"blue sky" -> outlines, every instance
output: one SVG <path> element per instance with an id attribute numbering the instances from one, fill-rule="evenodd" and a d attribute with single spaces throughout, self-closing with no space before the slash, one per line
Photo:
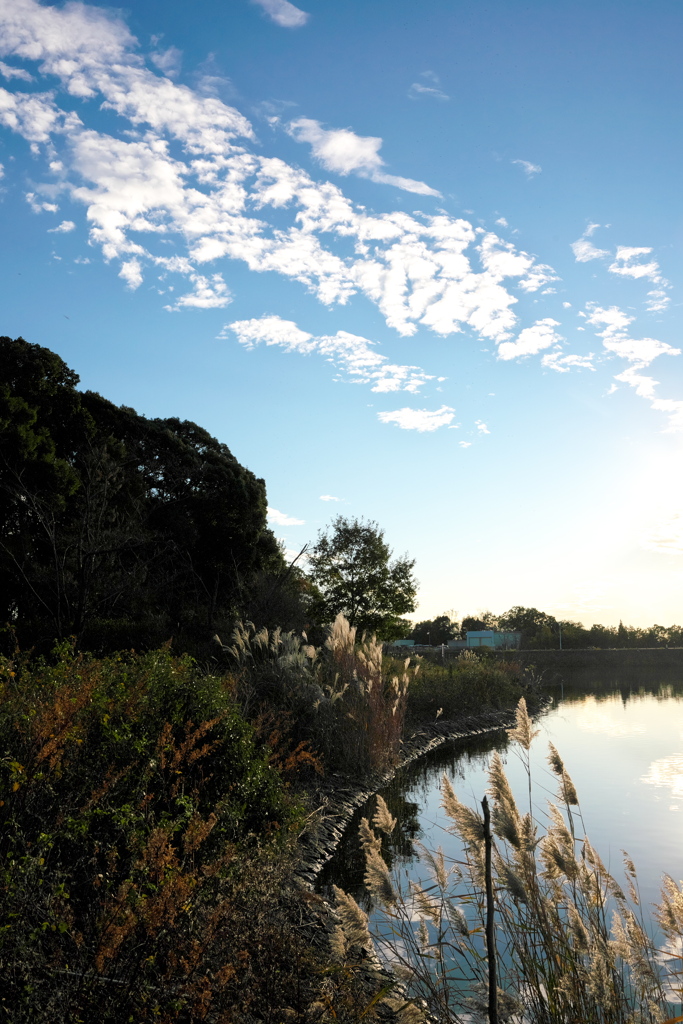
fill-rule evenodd
<path id="1" fill-rule="evenodd" d="M 675 2 L 527 4 L 397 0 L 311 0 L 299 7 L 281 0 L 140 1 L 128 10 L 100 4 L 0 0 L 0 270 L 4 284 L 0 332 L 54 348 L 91 388 L 148 416 L 178 415 L 202 423 L 267 483 L 273 526 L 289 549 L 297 550 L 339 513 L 377 520 L 395 551 L 413 555 L 420 584 L 418 618 L 527 604 L 586 623 L 680 623 L 683 556 L 681 265 L 681 7 Z"/>

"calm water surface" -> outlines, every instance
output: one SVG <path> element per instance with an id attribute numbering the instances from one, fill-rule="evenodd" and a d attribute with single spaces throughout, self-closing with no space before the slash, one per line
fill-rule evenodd
<path id="1" fill-rule="evenodd" d="M 548 740 L 557 747 L 578 791 L 585 830 L 607 866 L 622 882 L 622 849 L 626 849 L 637 867 L 643 905 L 658 900 L 661 877 L 665 871 L 677 880 L 683 878 L 683 681 L 621 686 L 596 682 L 589 688 L 574 689 L 565 686 L 552 705 L 534 724 L 541 730 L 531 749 L 534 816 L 544 823 L 547 799 L 555 799 L 557 784 L 546 763 Z M 445 829 L 447 822 L 441 810 L 439 784 L 443 772 L 447 773 L 459 798 L 473 806 L 479 803 L 487 787 L 486 771 L 492 750 L 499 750 L 506 764 L 506 770 L 522 812 L 528 807 L 527 778 L 514 744 L 508 744 L 505 732 L 487 738 L 453 744 L 403 773 L 382 793 L 399 824 L 386 849 L 387 858 L 403 875 L 418 878 L 422 875 L 412 844 L 416 838 L 432 849 L 440 845 L 448 856 L 460 857 L 458 842 Z M 362 887 L 363 861 L 356 837 L 358 817 L 374 810 L 372 801 L 358 816 L 320 881 L 323 890 L 333 882 L 346 888 L 367 906 Z"/>

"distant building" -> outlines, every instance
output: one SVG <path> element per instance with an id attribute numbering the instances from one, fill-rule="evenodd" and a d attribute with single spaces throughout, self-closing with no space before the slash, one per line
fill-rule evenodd
<path id="1" fill-rule="evenodd" d="M 467 631 L 465 639 L 455 639 L 448 641 L 448 645 L 416 645 L 414 640 L 407 638 L 393 641 L 391 647 L 416 647 L 420 649 L 438 649 L 445 646 L 451 650 L 485 647 L 497 649 L 514 649 L 519 648 L 521 641 L 521 633 L 495 630 L 482 630 L 478 631 Z"/>
<path id="2" fill-rule="evenodd" d="M 449 641 L 449 647 L 475 648 L 480 647 L 485 647 L 499 649 L 514 649 L 519 648 L 521 641 L 521 633 L 495 630 L 479 630 L 475 631 L 467 631 L 465 641 Z"/>

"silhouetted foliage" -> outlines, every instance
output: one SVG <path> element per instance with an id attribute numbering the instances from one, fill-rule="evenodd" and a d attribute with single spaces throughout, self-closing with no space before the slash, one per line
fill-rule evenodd
<path id="1" fill-rule="evenodd" d="M 0 358 L 5 376 L 0 395 L 0 615 L 15 622 L 23 645 L 50 642 L 74 634 L 83 646 L 105 651 L 127 646 L 149 647 L 179 634 L 191 645 L 233 619 L 251 601 L 258 574 L 277 580 L 287 567 L 266 519 L 265 483 L 239 464 L 228 448 L 196 424 L 175 418 L 147 419 L 128 408 L 115 406 L 97 394 L 77 391 L 78 378 L 54 352 L 18 339 L 0 338 Z"/>
<path id="2" fill-rule="evenodd" d="M 417 623 L 409 635 L 418 645 L 434 645 L 447 644 L 449 640 L 453 639 L 459 634 L 459 625 L 451 619 L 446 613 L 431 620 L 425 620 Z"/>
<path id="3" fill-rule="evenodd" d="M 381 640 L 392 640 L 405 635 L 411 626 L 400 617 L 414 610 L 417 584 L 413 574 L 415 562 L 406 555 L 392 561 L 392 552 L 384 539 L 384 533 L 376 523 L 336 516 L 327 532 L 321 532 L 309 556 L 310 576 L 322 595 L 316 612 L 321 621 L 330 622 L 340 613 L 344 614 L 350 625 L 360 632 L 372 632 Z"/>
<path id="4" fill-rule="evenodd" d="M 461 633 L 464 638 L 467 631 L 476 631 L 494 629 L 498 628 L 498 619 L 491 611 L 484 611 L 478 616 L 467 616 L 463 618 L 461 625 Z"/>

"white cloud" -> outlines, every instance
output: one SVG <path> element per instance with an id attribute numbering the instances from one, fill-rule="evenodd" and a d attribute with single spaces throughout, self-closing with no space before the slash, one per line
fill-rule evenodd
<path id="1" fill-rule="evenodd" d="M 505 217 L 499 217 L 495 222 L 496 224 L 505 228 L 509 226 L 508 222 Z"/>
<path id="2" fill-rule="evenodd" d="M 570 244 L 577 262 L 587 262 L 593 260 L 610 256 L 610 251 L 598 249 L 587 238 L 582 238 Z"/>
<path id="3" fill-rule="evenodd" d="M 0 50 L 42 62 L 39 69 L 57 77 L 66 91 L 78 96 L 93 95 L 122 117 L 122 138 L 88 129 L 75 114 L 59 110 L 53 94 L 31 94 L 27 100 L 9 93 L 0 102 L 0 120 L 39 147 L 44 143 L 48 165 L 62 164 L 60 187 L 86 208 L 91 242 L 101 248 L 105 259 L 158 264 L 169 250 L 158 251 L 157 241 L 181 247 L 170 273 L 197 274 L 196 291 L 172 307 L 226 305 L 228 292 L 197 272 L 197 265 L 223 259 L 242 260 L 252 271 L 277 273 L 302 283 L 325 304 L 345 303 L 358 291 L 378 306 L 390 327 L 410 336 L 420 324 L 444 336 L 470 328 L 483 339 L 505 340 L 516 327 L 515 298 L 506 286 L 506 278 L 517 278 L 523 290 L 535 290 L 548 280 L 549 270 L 492 236 L 478 252 L 467 249 L 479 240 L 470 222 L 445 215 L 372 214 L 354 204 L 331 182 L 319 182 L 281 160 L 246 152 L 233 141 L 253 138 L 252 128 L 241 114 L 214 97 L 203 96 L 145 69 L 126 26 L 97 9 L 44 7 L 33 0 L 15 0 L 19 16 L 9 20 L 0 8 Z M 321 128 L 320 150 L 342 170 L 354 167 L 378 180 L 397 180 L 383 174 L 378 139 L 363 140 L 350 131 L 339 149 L 325 147 L 331 141 Z M 353 252 L 342 257 L 333 251 L 335 240 L 349 240 Z M 430 189 L 425 185 L 400 179 L 400 187 Z M 270 210 L 281 210 L 277 224 L 270 224 Z M 212 287 L 209 295 L 200 278 Z"/>
<path id="4" fill-rule="evenodd" d="M 593 363 L 594 355 L 591 353 L 585 356 L 574 354 L 562 355 L 559 351 L 544 355 L 541 360 L 542 366 L 552 369 L 558 372 L 569 372 L 572 367 L 580 369 L 588 369 L 594 371 L 596 369 Z"/>
<path id="5" fill-rule="evenodd" d="M 25 194 L 26 200 L 34 213 L 47 212 L 57 212 L 59 208 L 56 204 L 37 200 L 34 192 L 29 192 Z"/>
<path id="6" fill-rule="evenodd" d="M 647 293 L 648 299 L 645 304 L 649 312 L 662 312 L 667 308 L 671 301 L 664 288 L 656 288 Z"/>
<path id="7" fill-rule="evenodd" d="M 64 135 L 79 128 L 82 123 L 77 114 L 61 110 L 55 105 L 53 93 L 12 93 L 0 87 L 0 124 L 16 132 L 33 144 L 49 143 L 51 135 Z M 36 152 L 35 146 L 31 148 Z"/>
<path id="8" fill-rule="evenodd" d="M 300 283 L 325 305 L 344 304 L 358 293 L 376 305 L 390 328 L 407 337 L 424 328 L 443 336 L 465 332 L 500 345 L 501 359 L 539 352 L 559 341 L 549 318 L 525 327 L 515 310 L 520 292 L 546 294 L 557 274 L 533 256 L 464 220 L 441 213 L 374 213 L 353 203 L 338 186 L 250 147 L 255 135 L 247 118 L 217 97 L 176 83 L 152 70 L 124 22 L 104 9 L 75 3 L 52 7 L 33 0 L 16 0 L 0 6 L 0 56 L 30 62 L 36 78 L 49 75 L 46 91 L 20 92 L 25 75 L 14 75 L 0 92 L 0 125 L 24 138 L 36 159 L 31 206 L 35 211 L 56 213 L 62 194 L 82 210 L 90 241 L 117 268 L 128 288 L 137 287 L 149 270 L 180 276 L 182 282 L 163 285 L 176 299 L 167 309 L 224 308 L 232 297 L 220 271 L 229 260 L 241 260 L 253 273 L 277 274 Z M 391 364 L 368 339 L 339 330 L 335 335 L 277 340 L 271 325 L 265 342 L 303 351 L 301 344 L 330 360 L 351 382 L 366 383 L 377 392 L 416 391 L 433 378 L 417 366 Z M 427 184 L 386 174 L 379 137 L 325 129 L 315 120 L 297 119 L 289 130 L 311 145 L 317 161 L 342 176 L 354 173 L 422 195 L 436 194 Z M 650 337 L 634 341 L 627 331 L 632 318 L 618 311 L 617 320 L 599 321 L 597 305 L 590 312 L 609 353 L 627 359 L 636 371 L 660 354 L 677 354 L 677 350 Z M 668 301 L 668 286 L 649 250 L 620 247 L 612 262 L 616 276 L 650 281 L 647 308 L 659 313 Z M 680 403 L 652 395 L 651 404 L 677 424 L 682 416 Z M 589 357 L 567 356 L 549 353 L 547 365 L 561 372 Z M 113 112 L 108 133 L 91 128 L 93 112 L 99 106 Z M 172 72 L 172 47 L 162 55 L 156 39 L 146 57 Z M 419 80 L 427 88 L 439 88 L 438 77 L 425 71 Z M 518 162 L 531 175 L 540 172 L 536 165 Z M 582 240 L 591 238 L 598 225 L 589 225 Z M 41 159 L 46 181 L 39 182 Z"/>
<path id="9" fill-rule="evenodd" d="M 459 444 L 459 446 L 463 448 L 467 448 L 471 446 L 473 442 L 461 441 L 457 443 Z"/>
<path id="10" fill-rule="evenodd" d="M 683 515 L 678 512 L 657 524 L 643 537 L 643 546 L 648 550 L 663 554 L 683 555 Z"/>
<path id="11" fill-rule="evenodd" d="M 600 326 L 604 329 L 596 333 L 601 337 L 623 334 L 627 327 L 633 322 L 634 318 L 616 306 L 606 307 L 601 307 L 595 303 L 587 303 L 588 314 L 582 313 L 578 314 L 586 318 L 586 322 L 594 326 Z"/>
<path id="12" fill-rule="evenodd" d="M 378 413 L 378 419 L 384 423 L 392 423 L 403 429 L 421 432 L 432 432 L 451 422 L 456 411 L 450 407 L 444 405 L 440 409 L 433 411 L 422 409 L 413 409 L 406 407 L 394 411 L 382 412 Z"/>
<path id="13" fill-rule="evenodd" d="M 48 229 L 48 233 L 66 233 L 70 232 L 74 230 L 76 226 L 74 221 L 69 220 L 63 220 L 56 228 Z"/>
<path id="14" fill-rule="evenodd" d="M 636 279 L 645 277 L 656 282 L 660 280 L 658 263 L 654 260 L 645 263 L 635 262 L 641 257 L 651 254 L 653 248 L 647 247 L 632 247 L 618 246 L 614 261 L 608 268 L 611 273 Z"/>
<path id="15" fill-rule="evenodd" d="M 347 379 L 355 383 L 372 385 L 372 391 L 382 393 L 400 391 L 415 393 L 428 381 L 435 379 L 417 367 L 388 363 L 387 357 L 376 351 L 374 343 L 362 337 L 343 331 L 338 331 L 335 335 L 315 337 L 300 330 L 294 322 L 283 320 L 276 316 L 252 320 L 238 321 L 225 325 L 220 337 L 227 337 L 226 331 L 232 330 L 242 344 L 249 349 L 262 342 L 268 345 L 277 345 L 288 351 L 295 351 L 305 355 L 315 352 L 323 356 L 348 375 Z"/>
<path id="16" fill-rule="evenodd" d="M 563 339 L 554 329 L 560 323 L 550 318 L 545 318 L 535 322 L 532 326 L 522 330 L 515 342 L 504 342 L 498 346 L 498 358 L 502 360 L 509 360 L 536 354 L 546 348 L 560 343 Z"/>
<path id="17" fill-rule="evenodd" d="M 178 298 L 175 304 L 164 307 L 170 311 L 177 311 L 183 308 L 198 308 L 202 309 L 215 308 L 225 308 L 232 300 L 231 294 L 220 273 L 215 273 L 208 277 L 195 273 L 190 273 L 189 278 L 194 286 L 193 290 Z"/>
<path id="18" fill-rule="evenodd" d="M 344 176 L 354 173 L 378 183 L 390 184 L 407 191 L 423 195 L 440 196 L 440 193 L 422 182 L 402 177 L 386 174 L 382 169 L 385 165 L 378 152 L 383 143 L 380 137 L 359 136 L 349 129 L 324 129 L 318 121 L 307 118 L 300 118 L 289 123 L 287 131 L 296 141 L 308 143 L 316 160 L 326 169 Z"/>
<path id="19" fill-rule="evenodd" d="M 338 497 L 330 495 L 321 495 L 319 500 L 327 502 L 331 501 L 338 502 L 342 500 Z"/>
<path id="20" fill-rule="evenodd" d="M 635 247 L 619 246 L 608 269 L 612 273 L 625 278 L 650 280 L 656 287 L 649 292 L 645 307 L 651 312 L 661 312 L 667 308 L 670 302 L 667 290 L 671 284 L 661 275 L 658 262 L 653 259 L 642 263 L 643 258 L 651 255 L 652 247 Z M 597 248 L 589 239 L 601 225 L 596 223 L 589 223 L 584 235 L 571 245 L 577 262 L 586 262 L 611 256 L 610 251 Z"/>
<path id="21" fill-rule="evenodd" d="M 142 268 L 140 262 L 137 258 L 133 258 L 122 263 L 119 273 L 119 277 L 126 281 L 127 287 L 131 290 L 135 290 L 142 284 L 143 280 Z"/>
<path id="22" fill-rule="evenodd" d="M 541 173 L 542 169 L 539 165 L 534 164 L 528 161 L 520 159 L 511 160 L 512 164 L 521 166 L 527 177 L 530 178 L 537 174 Z"/>
<path id="23" fill-rule="evenodd" d="M 304 520 L 292 517 L 274 508 L 268 506 L 267 513 L 268 520 L 279 526 L 297 526 L 306 524 Z"/>
<path id="24" fill-rule="evenodd" d="M 651 406 L 654 410 L 668 414 L 668 425 L 664 432 L 669 433 L 683 433 L 683 401 L 679 400 L 657 398 L 651 401 Z"/>
<path id="25" fill-rule="evenodd" d="M 490 434 L 490 431 L 485 423 L 480 420 L 475 421 L 475 425 L 481 434 Z"/>
<path id="26" fill-rule="evenodd" d="M 595 331 L 597 335 L 602 338 L 605 349 L 635 364 L 638 368 L 647 366 L 661 354 L 679 355 L 681 350 L 673 347 L 667 343 L 651 338 L 632 339 L 627 333 L 627 329 L 635 317 L 625 313 L 617 305 L 607 308 L 601 307 L 594 303 L 588 303 L 586 308 L 590 311 L 585 323 L 603 329 Z"/>
<path id="27" fill-rule="evenodd" d="M 261 7 L 266 13 L 271 20 L 282 27 L 289 28 L 295 28 L 303 26 L 309 18 L 309 14 L 301 10 L 286 0 L 252 0 L 253 3 Z"/>
<path id="28" fill-rule="evenodd" d="M 172 78 L 176 77 L 180 71 L 182 60 L 182 51 L 175 46 L 171 46 L 162 51 L 155 51 L 151 53 L 150 58 L 153 64 L 166 75 Z"/>
<path id="29" fill-rule="evenodd" d="M 284 320 L 277 316 L 271 316 L 257 319 L 238 321 L 225 325 L 218 338 L 227 338 L 227 331 L 231 330 L 237 337 L 238 341 L 248 349 L 252 349 L 258 344 L 262 342 L 269 346 L 278 345 L 289 351 L 297 351 L 307 354 L 315 350 L 316 342 L 312 335 L 300 330 L 293 321 Z"/>
<path id="30" fill-rule="evenodd" d="M 589 314 L 586 319 L 586 323 L 603 329 L 595 332 L 602 338 L 606 351 L 625 359 L 633 365 L 615 376 L 616 380 L 633 388 L 638 396 L 648 400 L 653 410 L 669 414 L 667 432 L 683 432 L 683 401 L 657 397 L 658 380 L 639 372 L 661 355 L 678 356 L 682 351 L 658 339 L 648 338 L 633 339 L 626 331 L 634 318 L 615 306 L 604 308 L 588 302 Z"/>
<path id="31" fill-rule="evenodd" d="M 33 76 L 29 72 L 24 69 L 10 66 L 0 60 L 0 74 L 8 80 L 15 79 L 30 82 L 34 80 Z"/>
<path id="32" fill-rule="evenodd" d="M 588 240 L 601 225 L 597 223 L 589 223 L 581 238 L 570 244 L 577 262 L 588 262 L 597 259 L 610 256 L 610 252 L 606 250 L 601 250 L 596 247 Z"/>
<path id="33" fill-rule="evenodd" d="M 653 259 L 641 263 L 642 258 L 649 256 L 652 252 L 652 247 L 630 247 L 618 246 L 613 263 L 607 268 L 610 272 L 620 276 L 635 279 L 646 279 L 652 282 L 656 287 L 647 293 L 648 297 L 645 305 L 649 312 L 662 312 L 669 306 L 670 299 L 666 292 L 670 287 L 669 281 L 661 275 L 658 262 Z"/>

